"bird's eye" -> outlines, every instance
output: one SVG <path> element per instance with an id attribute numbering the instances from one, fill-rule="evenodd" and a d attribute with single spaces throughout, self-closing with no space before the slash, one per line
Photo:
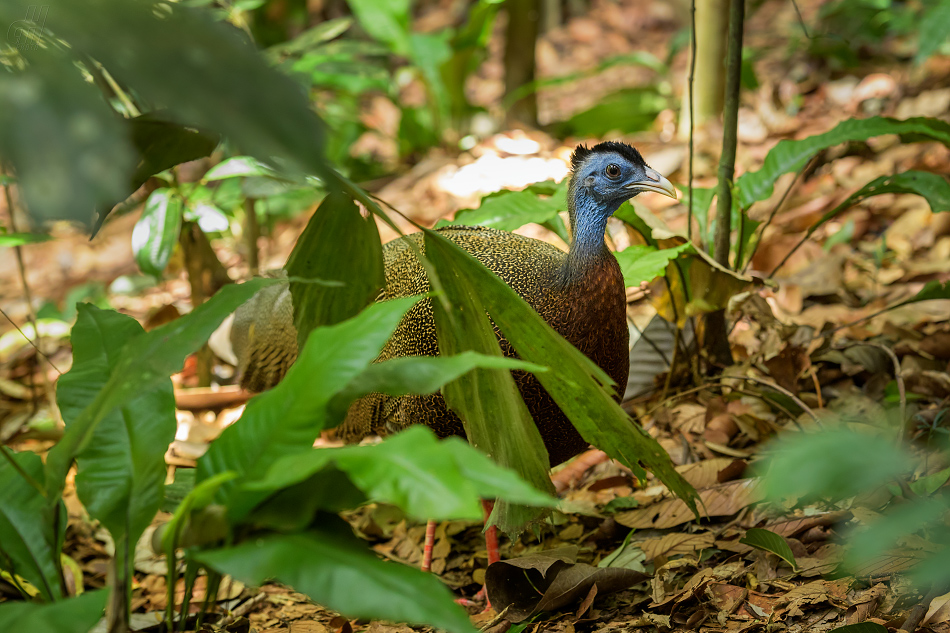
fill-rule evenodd
<path id="1" fill-rule="evenodd" d="M 620 177 L 621 173 L 621 168 L 616 164 L 610 163 L 605 169 L 605 173 L 609 179 L 616 179 Z"/>

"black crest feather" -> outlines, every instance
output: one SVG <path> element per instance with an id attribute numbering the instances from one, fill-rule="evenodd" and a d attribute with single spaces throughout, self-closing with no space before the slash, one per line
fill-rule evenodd
<path id="1" fill-rule="evenodd" d="M 630 162 L 637 164 L 645 164 L 640 152 L 632 146 L 622 142 L 612 141 L 606 141 L 589 148 L 583 145 L 578 145 L 572 154 L 571 159 L 572 169 L 576 171 L 592 153 L 617 153 Z"/>

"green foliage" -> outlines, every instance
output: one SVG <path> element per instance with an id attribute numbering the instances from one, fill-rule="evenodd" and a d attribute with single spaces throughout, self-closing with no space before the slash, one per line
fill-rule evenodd
<path id="1" fill-rule="evenodd" d="M 623 274 L 625 285 L 629 287 L 635 287 L 644 282 L 648 282 L 663 275 L 669 263 L 685 251 L 693 249 L 689 242 L 675 247 L 663 249 L 648 245 L 632 245 L 621 251 L 615 253 Z"/>
<path id="2" fill-rule="evenodd" d="M 372 446 L 357 446 L 304 452 L 281 458 L 273 463 L 265 478 L 247 486 L 255 490 L 275 490 L 296 484 L 331 466 L 346 474 L 356 487 L 363 492 L 368 500 L 395 505 L 416 519 L 446 520 L 451 518 L 482 519 L 482 514 L 479 498 L 504 498 L 516 503 L 552 507 L 557 501 L 524 482 L 511 471 L 497 466 L 492 460 L 460 438 L 449 438 L 440 442 L 427 427 L 413 426 L 380 444 Z M 508 360 L 509 367 L 522 365 Z M 440 380 L 439 386 L 448 381 Z"/>
<path id="3" fill-rule="evenodd" d="M 26 203 L 37 222 L 65 219 L 91 224 L 93 210 L 128 196 L 126 185 L 132 173 L 134 155 L 120 123 L 94 88 L 85 82 L 70 60 L 52 51 L 31 51 L 26 71 L 0 73 L 0 152 L 14 169 Z M 25 15 L 26 7 L 14 12 L 11 1 L 0 10 L 0 16 L 7 25 Z"/>
<path id="4" fill-rule="evenodd" d="M 561 337 L 508 286 L 468 254 L 436 233 L 426 231 L 427 253 L 431 253 L 434 246 L 441 243 L 444 261 L 439 269 L 463 276 L 478 289 L 478 295 L 492 319 L 522 359 L 548 367 L 552 370 L 537 374 L 537 378 L 585 439 L 625 465 L 640 477 L 644 476 L 643 464 L 691 507 L 695 508 L 696 492 L 675 470 L 667 454 L 651 436 L 631 420 L 612 397 L 613 386 L 608 376 L 585 356 Z M 586 398 L 576 398 L 578 391 L 585 394 Z"/>
<path id="5" fill-rule="evenodd" d="M 142 272 L 160 278 L 178 242 L 183 216 L 183 203 L 181 197 L 173 190 L 166 188 L 159 188 L 152 192 L 146 202 L 143 212 L 132 233 L 132 248 L 137 264 Z"/>
<path id="6" fill-rule="evenodd" d="M 893 551 L 903 539 L 918 533 L 932 543 L 936 553 L 918 563 L 911 571 L 911 577 L 923 586 L 945 581 L 950 557 L 944 520 L 950 507 L 950 497 L 935 482 L 946 481 L 945 473 L 935 473 L 935 477 L 919 477 L 914 481 L 907 481 L 912 473 L 925 471 L 929 456 L 913 457 L 903 447 L 894 445 L 892 430 L 874 428 L 864 424 L 862 433 L 840 425 L 822 431 L 786 438 L 777 442 L 765 480 L 768 496 L 776 500 L 797 500 L 797 504 L 829 503 L 843 506 L 863 504 L 863 499 L 880 498 L 881 493 L 890 490 L 894 495 L 880 517 L 870 519 L 848 535 L 845 565 L 854 570 Z M 904 485 L 912 491 L 905 494 L 900 491 Z M 880 511 L 880 502 L 871 509 Z"/>
<path id="7" fill-rule="evenodd" d="M 497 463 L 514 469 L 523 478 L 542 491 L 553 492 L 553 486 L 548 476 L 549 464 L 548 455 L 539 432 L 508 370 L 484 368 L 448 383 L 442 391 L 446 403 L 463 421 L 467 438 L 473 446 L 492 456 Z M 468 350 L 496 357 L 502 356 L 495 333 L 486 315 L 485 282 L 480 282 L 468 269 L 476 268 L 489 274 L 498 283 L 505 284 L 458 247 L 436 233 L 428 231 L 425 238 L 426 251 L 433 264 L 440 272 L 439 276 L 449 305 L 433 301 L 439 349 L 441 353 L 455 354 Z M 490 520 L 508 534 L 518 534 L 528 523 L 540 519 L 545 513 L 534 508 L 515 506 L 503 502 L 496 505 Z M 497 432 L 497 420 L 506 420 L 506 433 Z M 535 319 L 540 318 L 529 308 Z M 524 302 L 515 295 L 517 301 Z"/>
<path id="8" fill-rule="evenodd" d="M 809 49 L 814 58 L 828 60 L 836 67 L 855 67 L 866 57 L 878 55 L 889 40 L 916 36 L 917 42 L 916 62 L 921 63 L 939 50 L 947 41 L 947 34 L 950 27 L 950 10 L 943 0 L 925 0 L 913 6 L 906 3 L 893 0 L 837 0 L 823 5 L 819 13 L 819 27 L 822 32 L 811 39 Z"/>
<path id="9" fill-rule="evenodd" d="M 166 378 L 151 389 L 144 389 L 133 399 L 104 416 L 77 457 L 76 491 L 88 513 L 109 530 L 115 544 L 114 573 L 120 586 L 131 587 L 135 544 L 161 505 L 166 471 L 164 456 L 167 446 L 174 439 L 176 427 L 175 404 L 171 381 Z M 57 386 L 57 402 L 68 429 L 106 385 L 128 342 L 145 333 L 136 319 L 111 311 L 101 310 L 88 304 L 82 304 L 72 333 L 73 365 L 70 371 L 59 379 Z"/>
<path id="10" fill-rule="evenodd" d="M 534 223 L 550 226 L 559 213 L 567 210 L 567 178 L 559 184 L 548 181 L 530 185 L 521 191 L 512 191 L 504 190 L 485 196 L 477 209 L 467 209 L 457 212 L 451 221 L 440 221 L 436 227 L 451 225 L 480 225 L 508 231 L 514 230 L 529 223 Z M 567 235 L 561 235 L 565 240 Z"/>
<path id="11" fill-rule="evenodd" d="M 331 193 L 322 203 L 301 235 L 288 260 L 287 271 L 292 278 L 310 279 L 315 278 L 344 282 L 342 287 L 319 285 L 292 280 L 290 286 L 294 309 L 294 323 L 301 348 L 314 327 L 338 323 L 353 316 L 376 298 L 384 283 L 383 261 L 379 235 L 373 216 L 363 218 L 352 198 L 340 193 Z M 331 252 L 339 255 L 328 256 Z"/>
<path id="12" fill-rule="evenodd" d="M 26 452 L 12 454 L 6 447 L 0 447 L 3 454 L 0 458 L 0 569 L 24 578 L 36 588 L 43 599 L 49 601 L 61 598 L 65 595 L 60 559 L 60 552 L 65 530 L 65 508 L 59 500 L 54 504 L 49 504 L 43 494 L 43 463 L 38 455 Z M 5 617 L 0 609 L 0 621 Z"/>
<path id="13" fill-rule="evenodd" d="M 921 63 L 934 54 L 941 50 L 945 52 L 950 31 L 950 3 L 939 0 L 933 0 L 926 3 L 919 22 L 919 46 L 915 61 Z"/>
<path id="14" fill-rule="evenodd" d="M 259 585 L 270 579 L 277 579 L 307 594 L 318 603 L 355 618 L 380 619 L 429 624 L 452 633 L 473 633 L 474 629 L 464 611 L 453 603 L 451 593 L 437 577 L 406 566 L 380 560 L 349 532 L 349 526 L 324 525 L 309 531 L 290 535 L 274 534 L 232 547 L 199 553 L 198 560 L 250 584 Z"/>
<path id="15" fill-rule="evenodd" d="M 247 494 L 238 487 L 238 483 L 262 477 L 277 458 L 297 452 L 308 451 L 322 429 L 334 426 L 343 418 L 330 419 L 329 405 L 334 395 L 344 389 L 376 358 L 403 315 L 419 298 L 412 297 L 372 305 L 352 319 L 330 326 L 321 327 L 312 331 L 297 360 L 277 387 L 254 398 L 248 405 L 239 423 L 228 427 L 199 461 L 197 481 L 201 482 L 215 475 L 230 471 L 238 474 L 239 480 L 223 485 L 217 496 L 218 502 L 227 506 L 229 517 L 234 521 L 244 518 L 263 497 L 258 493 Z M 311 394 L 304 398 L 294 396 L 302 393 Z M 321 385 L 316 392 L 310 385 Z"/>
<path id="16" fill-rule="evenodd" d="M 901 302 L 894 307 L 905 305 L 922 301 L 941 299 L 950 299 L 950 281 L 942 283 L 938 281 L 928 281 L 925 285 L 918 293 L 909 299 Z"/>
<path id="17" fill-rule="evenodd" d="M 802 504 L 822 499 L 842 499 L 854 496 L 865 490 L 882 485 L 907 472 L 911 467 L 910 458 L 895 449 L 891 438 L 868 434 L 860 434 L 844 428 L 838 428 L 819 433 L 794 435 L 780 440 L 775 447 L 776 453 L 770 464 L 766 483 L 769 496 L 776 499 L 797 498 Z M 846 445 L 849 450 L 841 451 Z"/>
<path id="18" fill-rule="evenodd" d="M 746 209 L 756 202 L 771 197 L 776 180 L 783 174 L 800 170 L 818 152 L 831 146 L 850 141 L 863 141 L 875 136 L 887 134 L 899 134 L 907 141 L 934 140 L 950 146 L 950 124 L 932 118 L 913 118 L 904 121 L 881 117 L 874 117 L 866 119 L 847 119 L 828 132 L 797 141 L 783 140 L 770 150 L 762 167 L 756 171 L 747 173 L 736 180 L 738 204 L 741 208 Z"/>
<path id="19" fill-rule="evenodd" d="M 554 124 L 553 131 L 558 137 L 602 137 L 613 132 L 630 133 L 648 129 L 661 111 L 670 107 L 670 97 L 654 87 L 628 88 L 599 99 L 596 105 L 589 109 L 574 115 L 568 120 Z"/>
<path id="20" fill-rule="evenodd" d="M 75 597 L 48 604 L 41 604 L 25 602 L 7 602 L 0 604 L 0 629 L 6 633 L 88 633 L 100 619 L 108 597 L 108 591 L 91 591 Z"/>
<path id="21" fill-rule="evenodd" d="M 131 137 L 137 134 L 121 123 L 102 98 L 98 87 L 106 72 L 144 102 L 160 105 L 161 119 L 226 136 L 245 152 L 264 160 L 276 156 L 285 159 L 288 167 L 311 173 L 324 171 L 323 126 L 293 81 L 273 71 L 233 28 L 213 21 L 207 13 L 174 3 L 153 11 L 152 3 L 115 0 L 91 0 L 85 3 L 57 0 L 50 5 L 54 35 L 69 43 L 69 48 L 21 49 L 22 69 L 4 76 L 2 94 L 11 100 L 0 108 L 0 148 L 13 166 L 32 214 L 39 220 L 65 218 L 90 223 L 92 210 L 110 206 L 132 191 L 127 187 L 143 174 L 135 170 L 137 163 L 159 167 L 187 155 L 176 153 L 189 143 L 180 143 L 170 160 L 163 144 L 143 142 L 149 161 L 136 160 Z M 24 17 L 29 2 L 14 0 L 0 7 L 0 16 L 7 25 Z M 129 96 L 121 93 L 111 105 L 126 116 L 135 115 Z M 77 62 L 97 81 L 85 81 Z M 143 141 L 155 135 L 142 132 Z"/>
<path id="22" fill-rule="evenodd" d="M 0 232 L 0 247 L 12 247 L 35 243 L 43 242 L 52 239 L 50 235 L 34 233 L 12 233 Z"/>
<path id="23" fill-rule="evenodd" d="M 113 411 L 125 405 L 140 394 L 164 383 L 170 375 L 180 369 L 186 356 L 196 351 L 226 317 L 261 288 L 278 280 L 256 279 L 243 284 L 226 286 L 211 299 L 188 314 L 170 323 L 138 336 L 125 345 L 114 363 L 108 380 L 89 405 L 76 415 L 59 442 L 50 452 L 46 462 L 46 489 L 50 502 L 58 500 L 69 468 L 75 458 L 90 442 L 99 424 Z"/>
<path id="24" fill-rule="evenodd" d="M 797 570 L 797 565 L 792 551 L 785 538 L 780 535 L 766 529 L 756 528 L 750 528 L 739 542 L 774 554 L 785 561 L 795 570 Z"/>

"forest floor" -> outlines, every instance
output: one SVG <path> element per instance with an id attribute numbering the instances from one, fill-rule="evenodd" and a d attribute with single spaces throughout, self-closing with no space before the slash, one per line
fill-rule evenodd
<path id="1" fill-rule="evenodd" d="M 587 454 L 558 473 L 562 507 L 540 532 L 501 542 L 504 561 L 559 547 L 555 569 L 575 569 L 585 579 L 608 558 L 616 568 L 649 570 L 653 578 L 637 583 L 586 582 L 584 591 L 544 597 L 557 608 L 533 614 L 543 592 L 519 607 L 525 616 L 511 631 L 731 631 L 820 632 L 868 620 L 898 630 L 912 608 L 923 602 L 922 630 L 950 633 L 950 594 L 923 597 L 901 574 L 932 551 L 927 542 L 910 542 L 857 568 L 840 568 L 846 526 L 866 520 L 866 511 L 844 504 L 787 509 L 766 505 L 755 467 L 775 434 L 840 414 L 871 422 L 899 410 L 902 439 L 912 446 L 929 438 L 950 398 L 950 301 L 925 302 L 870 317 L 882 308 L 912 296 L 928 281 L 950 279 L 950 214 L 934 214 L 921 197 L 885 195 L 865 201 L 815 232 L 774 275 L 769 275 L 810 226 L 858 187 L 876 177 L 910 169 L 950 174 L 950 149 L 936 143 L 904 143 L 882 136 L 859 146 L 836 147 L 811 164 L 800 179 L 782 178 L 772 198 L 752 208 L 753 220 L 774 216 L 745 272 L 772 280 L 738 311 L 731 341 L 735 363 L 722 380 L 696 384 L 689 362 L 624 404 L 669 452 L 681 473 L 700 493 L 710 518 L 699 522 L 652 477 L 640 484 L 620 465 Z M 739 127 L 738 173 L 757 168 L 776 141 L 824 132 L 848 116 L 949 117 L 950 58 L 934 57 L 920 66 L 880 62 L 838 72 L 791 45 L 797 18 L 790 3 L 766 2 L 748 19 L 747 35 L 759 86 L 744 92 Z M 539 131 L 501 131 L 458 156 L 436 150 L 374 193 L 424 226 L 478 204 L 481 195 L 565 175 L 572 146 Z M 129 241 L 136 213 L 111 221 L 94 241 L 65 227 L 56 230 L 57 240 L 24 247 L 27 283 L 34 298 L 52 303 L 68 322 L 70 297 L 94 295 L 152 327 L 188 310 L 188 286 L 181 271 L 155 287 L 119 289 L 137 273 Z M 543 77 L 587 70 L 613 55 L 636 50 L 666 51 L 675 33 L 675 17 L 665 3 L 594 1 L 591 13 L 547 34 L 539 46 L 539 67 Z M 46 364 L 6 321 L 0 325 L 0 441 L 15 437 L 15 447 L 43 450 L 57 434 L 47 398 L 50 386 L 71 364 L 67 327 L 53 318 L 41 328 Z M 404 625 L 346 620 L 279 584 L 253 588 L 235 582 L 223 582 L 217 604 L 247 619 L 232 618 L 228 630 L 304 633 L 409 633 Z M 179 409 L 179 435 L 167 454 L 170 472 L 190 465 L 243 409 L 242 395 L 226 388 L 212 392 L 193 389 L 194 367 L 175 377 Z M 439 524 L 433 570 L 461 596 L 471 597 L 485 580 L 486 554 L 479 524 L 454 521 Z M 407 521 L 388 507 L 369 506 L 347 517 L 381 557 L 416 566 L 420 563 L 424 526 Z M 584 108 L 612 90 L 658 80 L 641 67 L 616 66 L 592 77 L 547 90 L 540 97 L 542 120 Z M 78 566 L 87 589 L 106 584 L 109 534 L 87 521 L 73 491 L 68 494 L 67 554 Z M 655 169 L 684 184 L 688 177 L 688 144 L 677 136 L 675 110 L 663 111 L 651 130 L 626 137 Z M 165 560 L 150 553 L 147 532 L 136 559 L 135 631 L 155 627 L 166 605 Z M 20 326 L 28 322 L 24 290 L 12 248 L 0 252 L 0 307 Z M 281 267 L 308 218 L 308 214 L 277 226 L 262 242 L 263 268 Z M 713 187 L 721 133 L 714 125 L 696 133 L 694 185 Z M 472 84 L 473 99 L 498 108 L 501 50 L 493 44 L 490 59 Z M 685 232 L 688 218 L 683 203 L 647 194 L 637 200 L 673 231 Z M 764 527 L 786 538 L 796 564 L 742 542 L 750 528 Z M 641 328 L 652 319 L 651 287 L 630 292 L 630 319 Z M 222 239 L 214 247 L 235 281 L 247 277 L 246 267 L 234 244 Z M 800 416 L 780 410 L 764 393 L 776 384 L 794 397 Z M 512 622 L 473 607 L 474 623 L 500 633 Z M 685 50 L 674 57 L 672 83 L 678 95 L 689 63 Z M 616 247 L 635 240 L 618 221 L 609 231 Z M 558 238 L 534 224 L 519 231 L 555 243 Z M 805 21 L 813 24 L 820 2 L 800 4 Z M 233 383 L 233 368 L 220 359 L 217 376 Z M 927 472 L 939 472 L 948 465 L 936 460 Z M 381 226 L 384 242 L 396 235 Z M 201 578 L 194 600 L 203 598 Z"/>

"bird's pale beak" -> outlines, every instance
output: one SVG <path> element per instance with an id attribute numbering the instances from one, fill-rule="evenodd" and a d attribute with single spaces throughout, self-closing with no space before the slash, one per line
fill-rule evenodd
<path id="1" fill-rule="evenodd" d="M 624 187 L 628 189 L 638 189 L 642 191 L 649 191 L 659 193 L 675 199 L 677 198 L 676 190 L 669 180 L 651 168 L 646 168 L 645 172 L 646 178 L 642 180 L 631 183 Z"/>

